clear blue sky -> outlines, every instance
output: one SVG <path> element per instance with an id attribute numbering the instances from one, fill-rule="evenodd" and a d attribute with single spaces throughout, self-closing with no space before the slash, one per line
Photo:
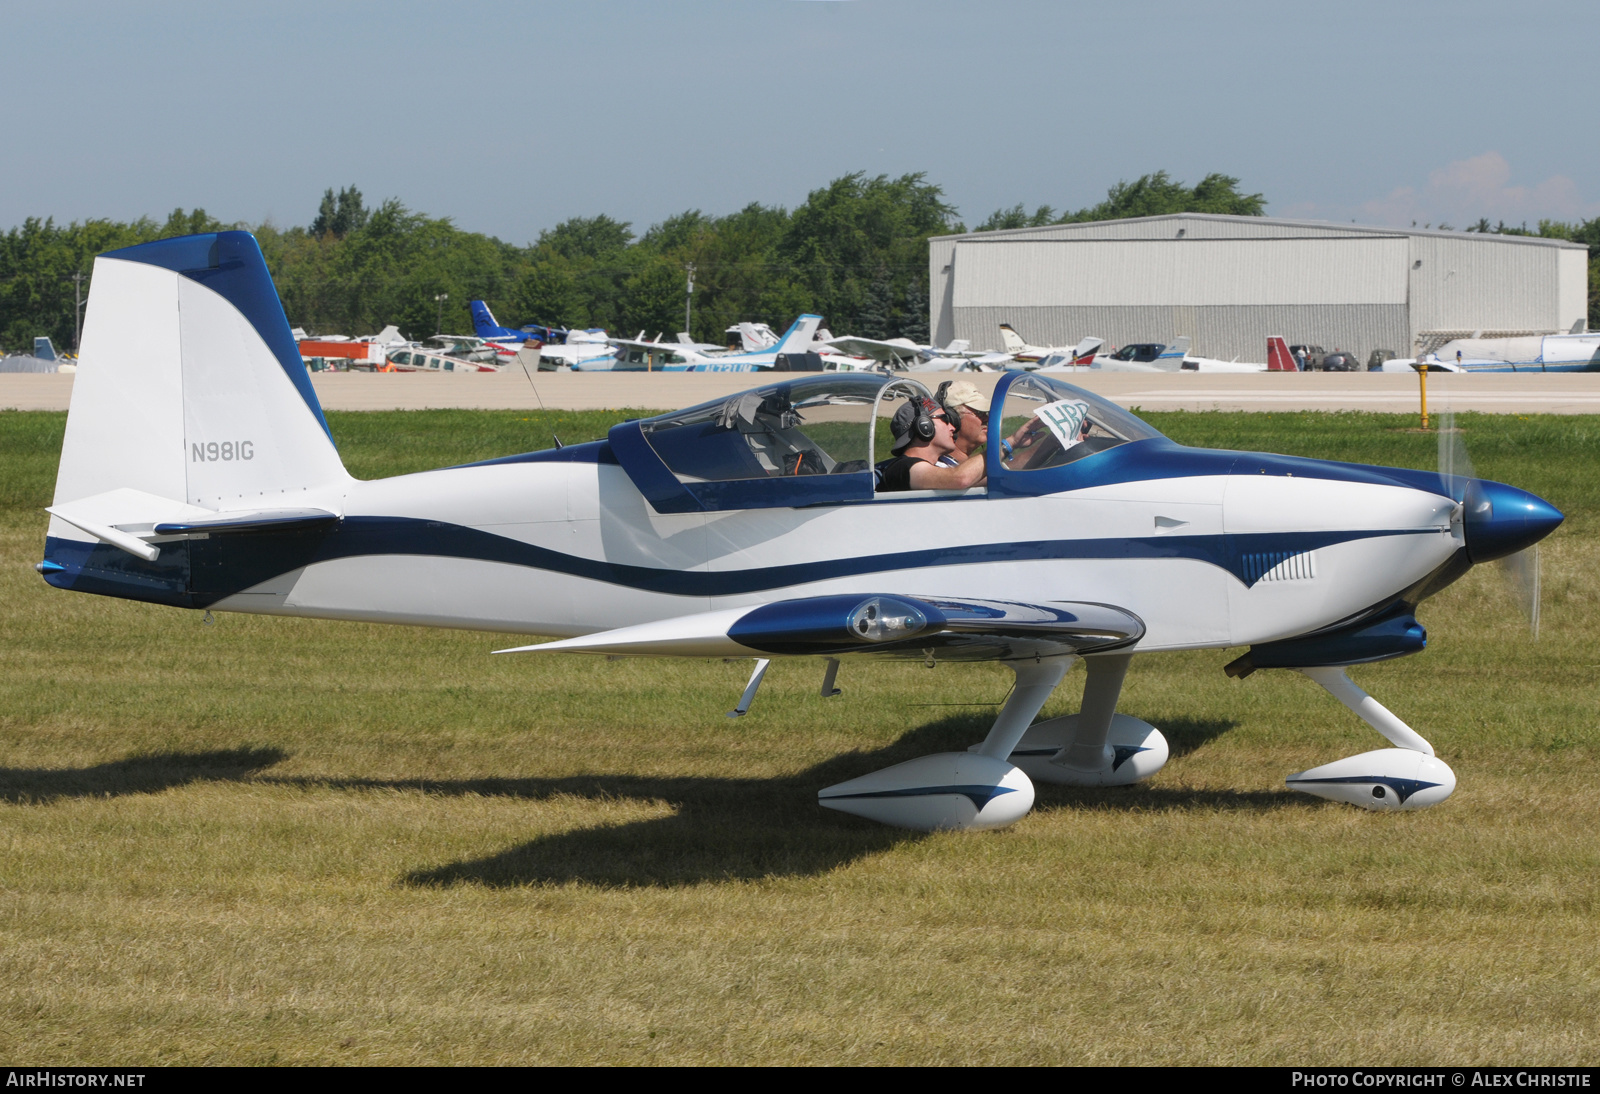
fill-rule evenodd
<path id="1" fill-rule="evenodd" d="M 542 3 L 0 2 L 7 77 L 0 113 L 6 151 L 0 229 L 32 216 L 130 218 L 200 205 L 223 219 L 307 224 L 324 189 L 346 185 L 520 244 L 567 217 L 608 212 L 637 228 L 689 207 L 724 214 L 752 201 L 791 206 L 838 174 L 927 172 L 970 224 L 1016 202 L 1074 208 L 1099 201 L 1111 183 L 1163 168 L 1189 183 L 1220 170 L 1269 197 L 1269 214 L 1384 224 L 1600 216 L 1600 157 L 1592 77 L 1600 4 L 1570 0 L 1432 3 L 1354 0 L 1331 4 L 1140 2 L 1089 5 L 1033 0 L 554 0 Z"/>

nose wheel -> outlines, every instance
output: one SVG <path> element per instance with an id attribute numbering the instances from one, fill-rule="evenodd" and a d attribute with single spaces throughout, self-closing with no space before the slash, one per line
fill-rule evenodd
<path id="1" fill-rule="evenodd" d="M 1430 743 L 1348 678 L 1343 666 L 1318 666 L 1299 669 L 1397 747 L 1366 752 L 1288 776 L 1285 782 L 1291 789 L 1377 811 L 1420 809 L 1440 803 L 1452 795 L 1456 784 L 1455 774 L 1445 762 L 1437 758 Z"/>

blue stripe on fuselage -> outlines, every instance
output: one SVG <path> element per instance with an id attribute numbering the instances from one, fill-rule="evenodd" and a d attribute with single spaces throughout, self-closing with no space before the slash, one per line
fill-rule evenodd
<path id="1" fill-rule="evenodd" d="M 1219 566 L 1249 588 L 1258 576 L 1253 557 L 1265 553 L 1297 554 L 1338 543 L 1400 535 L 1437 534 L 1436 528 L 1113 538 L 967 544 L 728 571 L 687 571 L 626 564 L 572 555 L 461 525 L 410 518 L 351 516 L 327 533 L 251 534 L 163 544 L 158 562 L 148 564 L 112 545 L 48 538 L 46 557 L 64 568 L 45 577 L 55 587 L 191 607 L 204 607 L 294 569 L 345 558 L 408 555 L 469 559 L 527 567 L 649 592 L 688 597 L 745 595 L 827 580 L 930 567 L 1061 560 L 1187 559 Z M 194 549 L 206 556 L 193 567 L 193 581 L 188 556 Z"/>

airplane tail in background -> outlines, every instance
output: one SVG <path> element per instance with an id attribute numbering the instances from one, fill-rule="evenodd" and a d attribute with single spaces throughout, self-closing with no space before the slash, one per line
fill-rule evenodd
<path id="1" fill-rule="evenodd" d="M 474 325 L 474 332 L 477 337 L 485 339 L 512 336 L 519 336 L 522 332 L 499 325 L 486 304 L 480 300 L 474 300 L 469 303 Z"/>
<path id="2" fill-rule="evenodd" d="M 1267 371 L 1287 371 L 1298 372 L 1299 368 L 1283 337 L 1279 336 L 1269 336 L 1267 343 L 1268 350 Z"/>
<path id="3" fill-rule="evenodd" d="M 1170 345 L 1166 346 L 1157 360 L 1182 360 L 1187 357 L 1193 340 L 1188 336 L 1177 336 Z"/>
<path id="4" fill-rule="evenodd" d="M 189 542 L 181 540 L 170 552 L 164 536 L 203 532 L 209 535 L 308 521 L 336 521 L 347 476 L 257 244 L 248 232 L 231 231 L 163 240 L 98 256 L 61 454 L 43 572 L 53 585 L 180 604 L 205 577 L 189 565 Z M 130 554 L 150 564 L 166 553 L 175 558 L 148 572 L 128 572 Z"/>
<path id="5" fill-rule="evenodd" d="M 765 325 L 748 322 L 740 322 L 737 327 L 740 338 L 740 350 L 747 353 L 758 352 L 771 348 L 778 340 Z"/>
<path id="6" fill-rule="evenodd" d="M 1090 336 L 1080 341 L 1073 351 L 1073 365 L 1078 366 L 1084 366 L 1091 365 L 1100 348 L 1104 345 L 1104 339 Z"/>
<path id="7" fill-rule="evenodd" d="M 53 361 L 59 360 L 51 339 L 47 336 L 34 337 L 33 350 L 33 356 L 42 360 Z"/>
<path id="8" fill-rule="evenodd" d="M 1009 324 L 1001 323 L 1000 327 L 1005 353 L 1016 353 L 1024 350 L 1027 344 Z"/>
<path id="9" fill-rule="evenodd" d="M 803 353 L 810 349 L 817 329 L 822 319 L 820 315 L 804 314 L 799 317 L 774 347 L 774 351 L 780 354 Z"/>

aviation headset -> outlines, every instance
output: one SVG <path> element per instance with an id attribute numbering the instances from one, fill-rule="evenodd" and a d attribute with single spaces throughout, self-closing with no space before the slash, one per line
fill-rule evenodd
<path id="1" fill-rule="evenodd" d="M 924 443 L 934 438 L 936 431 L 933 417 L 941 408 L 932 401 L 919 396 L 912 405 L 915 407 L 915 416 L 911 424 L 911 435 Z"/>
<path id="2" fill-rule="evenodd" d="M 942 408 L 954 434 L 960 434 L 962 423 L 962 409 L 958 406 L 952 406 L 946 402 L 947 392 L 954 381 L 946 380 L 940 384 L 934 397 L 940 408 Z"/>

